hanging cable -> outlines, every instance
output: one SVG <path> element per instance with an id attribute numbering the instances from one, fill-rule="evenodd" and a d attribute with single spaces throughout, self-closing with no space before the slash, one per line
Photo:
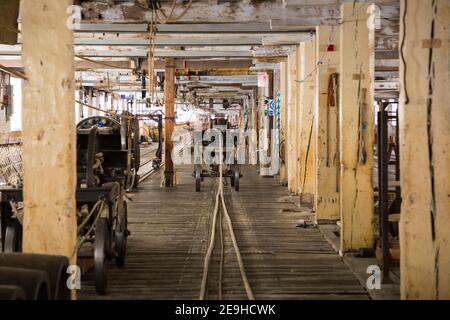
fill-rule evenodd
<path id="1" fill-rule="evenodd" d="M 409 97 L 408 90 L 406 83 L 407 71 L 407 66 L 405 57 L 404 52 L 404 47 L 406 39 L 406 21 L 408 5 L 408 1 L 404 0 L 404 10 L 402 18 L 402 22 L 403 28 L 401 45 L 400 50 L 400 54 L 403 65 L 403 88 L 405 96 L 405 105 L 408 105 L 410 101 Z"/>

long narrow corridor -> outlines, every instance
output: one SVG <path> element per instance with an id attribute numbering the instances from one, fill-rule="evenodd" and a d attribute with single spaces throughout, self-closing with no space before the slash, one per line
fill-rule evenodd
<path id="1" fill-rule="evenodd" d="M 450 0 L 0 0 L 0 300 L 162 300 L 189 301 L 195 310 L 211 301 L 278 300 L 311 300 L 450 300 L 450 89 Z"/>

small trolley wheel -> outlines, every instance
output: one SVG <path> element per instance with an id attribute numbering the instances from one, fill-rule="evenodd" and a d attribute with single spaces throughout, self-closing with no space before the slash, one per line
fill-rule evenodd
<path id="1" fill-rule="evenodd" d="M 9 221 L 6 227 L 5 240 L 5 248 L 4 252 L 7 253 L 21 252 L 22 250 L 22 226 L 18 219 L 14 218 L 13 219 Z"/>
<path id="2" fill-rule="evenodd" d="M 137 174 L 135 174 L 134 183 L 133 187 L 134 189 L 138 189 L 140 181 L 138 180 L 140 180 L 140 176 Z"/>
<path id="3" fill-rule="evenodd" d="M 239 186 L 240 173 L 239 166 L 236 165 L 234 171 L 234 187 L 236 191 L 239 191 L 240 185 Z"/>
<path id="4" fill-rule="evenodd" d="M 195 188 L 196 192 L 200 192 L 201 188 L 201 166 L 199 165 L 195 165 Z"/>
<path id="5" fill-rule="evenodd" d="M 106 293 L 107 285 L 107 281 L 109 265 L 108 255 L 109 237 L 108 223 L 106 218 L 100 218 L 97 223 L 96 228 L 95 234 L 94 249 L 94 268 L 95 282 L 96 292 L 102 295 Z"/>
<path id="6" fill-rule="evenodd" d="M 117 222 L 115 234 L 116 257 L 115 262 L 118 267 L 123 267 L 125 263 L 126 251 L 128 233 L 127 224 L 127 204 L 124 200 L 123 205 L 123 212 L 119 213 L 117 217 Z"/>
<path id="7" fill-rule="evenodd" d="M 234 175 L 236 168 L 236 166 L 235 165 L 231 165 L 231 168 L 230 183 L 233 188 L 235 185 L 235 180 Z"/>

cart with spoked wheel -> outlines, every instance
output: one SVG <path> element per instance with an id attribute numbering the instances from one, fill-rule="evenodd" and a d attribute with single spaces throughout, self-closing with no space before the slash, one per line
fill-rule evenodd
<path id="1" fill-rule="evenodd" d="M 222 176 L 230 179 L 230 184 L 236 191 L 240 191 L 241 166 L 238 162 L 237 151 L 238 146 L 234 144 L 228 145 L 226 139 L 226 130 L 230 128 L 226 118 L 214 118 L 211 123 L 211 129 L 217 133 L 222 139 L 221 144 L 215 144 L 214 151 L 211 152 L 211 158 L 215 158 L 217 149 L 222 150 L 222 158 L 218 161 L 223 163 L 222 164 L 214 163 L 208 165 L 203 163 L 198 159 L 194 159 L 194 172 L 195 188 L 196 192 L 201 192 L 201 182 L 207 177 L 218 177 L 220 174 L 219 170 L 222 168 Z M 213 135 L 210 141 L 203 141 L 202 143 L 203 147 L 207 147 L 216 142 L 215 139 L 216 135 Z"/>
<path id="2" fill-rule="evenodd" d="M 127 240 L 129 233 L 127 226 L 127 203 L 125 199 L 126 188 L 130 186 L 133 178 L 132 170 L 134 166 L 139 166 L 139 155 L 136 151 L 140 146 L 134 144 L 134 128 L 130 127 L 131 120 L 125 125 L 114 119 L 106 117 L 93 117 L 84 120 L 77 125 L 77 188 L 76 192 L 77 214 L 77 250 L 79 259 L 94 259 L 94 275 L 97 294 L 106 294 L 109 265 L 114 258 L 117 267 L 122 267 L 125 263 Z M 2 252 L 22 252 L 23 193 L 21 185 L 8 184 L 0 188 Z M 23 179 L 14 179 L 15 182 Z"/>

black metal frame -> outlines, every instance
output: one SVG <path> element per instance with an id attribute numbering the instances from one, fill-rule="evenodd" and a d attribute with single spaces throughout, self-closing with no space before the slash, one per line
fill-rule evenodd
<path id="1" fill-rule="evenodd" d="M 95 252 L 84 253 L 80 248 L 80 258 L 89 258 L 93 256 L 95 261 L 104 264 L 97 275 L 97 263 L 95 268 L 96 276 L 96 288 L 98 293 L 103 294 L 106 288 L 107 271 L 103 272 L 112 257 L 116 224 L 122 221 L 118 218 L 123 212 L 120 206 L 116 211 L 116 201 L 121 205 L 126 182 L 133 165 L 139 167 L 139 145 L 137 140 L 138 136 L 138 121 L 135 117 L 133 122 L 126 123 L 135 127 L 127 127 L 126 137 L 123 136 L 122 125 L 115 119 L 97 116 L 82 120 L 77 126 L 77 187 L 75 196 L 78 209 L 87 204 L 90 210 L 95 210 L 96 203 L 102 200 L 108 209 L 107 215 L 103 216 L 102 209 L 97 209 L 95 218 L 89 214 L 86 223 L 90 223 L 89 227 L 82 232 L 83 241 L 91 241 L 95 239 Z M 23 202 L 23 189 L 5 188 L 0 190 L 1 247 L 2 253 L 7 249 L 6 236 L 8 225 L 13 220 L 13 210 L 11 203 Z M 101 154 L 101 162 L 102 170 L 94 184 L 94 162 L 96 154 Z M 100 245 L 101 239 L 109 239 L 104 241 L 105 245 L 105 254 L 97 255 L 97 239 Z M 99 233 L 102 236 L 96 237 L 100 221 L 104 231 Z M 117 266 L 123 266 L 124 253 L 119 263 L 116 259 Z M 17 246 L 9 249 L 15 251 L 20 250 L 19 243 Z M 126 247 L 126 241 L 122 242 L 122 247 Z M 129 230 L 125 230 L 125 240 Z M 20 235 L 22 230 L 20 226 L 18 231 Z M 121 142 L 127 141 L 125 146 Z M 91 232 L 95 232 L 93 238 Z M 89 240 L 83 238 L 88 236 Z"/>
<path id="2" fill-rule="evenodd" d="M 113 214 L 113 205 L 120 193 L 119 187 L 115 184 L 107 184 L 98 188 L 93 188 L 77 189 L 76 194 L 76 199 L 77 205 L 92 203 L 95 203 L 100 200 L 104 200 L 108 205 L 109 211 L 109 215 L 108 219 L 111 227 L 114 219 Z M 9 201 L 19 202 L 23 202 L 23 189 L 18 189 L 6 188 L 4 189 L 0 189 L 0 208 L 1 230 L 2 241 L 1 246 L 2 252 L 4 251 L 5 235 L 7 222 L 8 223 L 12 216 L 12 209 Z"/>
<path id="3" fill-rule="evenodd" d="M 389 236 L 391 232 L 391 225 L 389 219 L 389 215 L 394 211 L 399 212 L 401 201 L 401 191 L 399 187 L 396 187 L 396 199 L 393 205 L 389 206 L 389 165 L 395 165 L 396 182 L 400 180 L 400 170 L 399 147 L 398 139 L 399 137 L 399 122 L 398 109 L 395 115 L 389 115 L 385 108 L 391 103 L 381 102 L 378 114 L 377 146 L 378 162 L 378 187 L 379 199 L 378 203 L 379 233 L 379 238 L 381 242 L 383 282 L 390 282 L 389 274 L 392 264 L 390 256 Z M 394 164 L 390 158 L 389 147 L 389 143 L 388 123 L 393 120 L 396 121 L 396 133 L 397 137 L 395 153 L 396 153 L 396 160 Z"/>

